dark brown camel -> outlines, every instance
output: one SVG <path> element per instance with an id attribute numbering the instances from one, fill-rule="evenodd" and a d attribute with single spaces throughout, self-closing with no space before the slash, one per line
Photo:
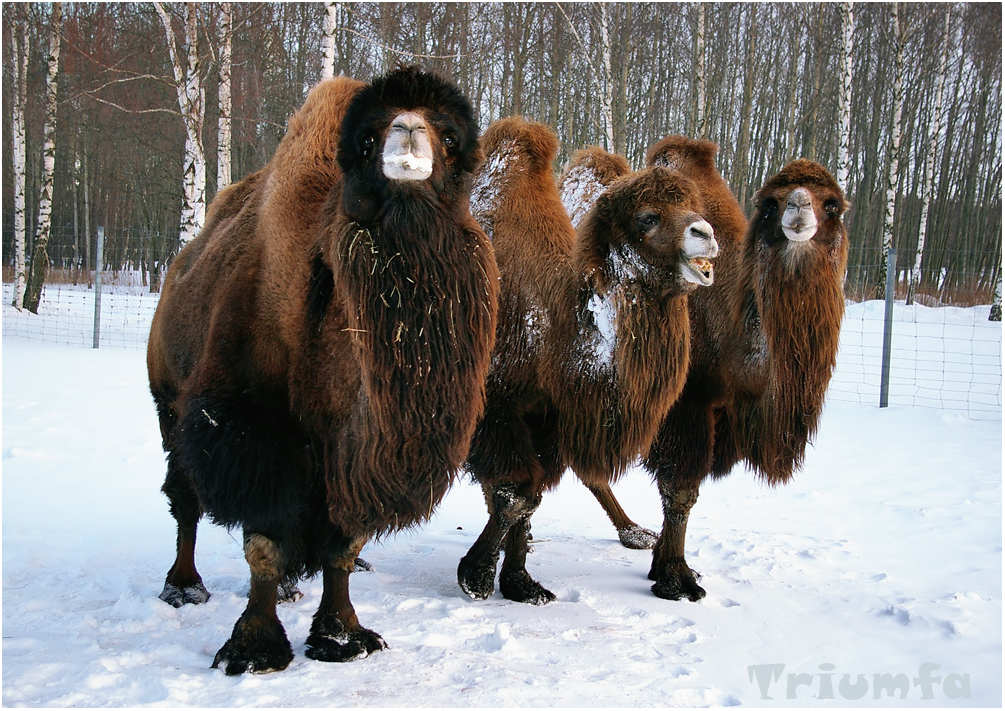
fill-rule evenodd
<path id="1" fill-rule="evenodd" d="M 460 587 L 473 598 L 484 599 L 493 592 L 500 547 L 505 543 L 505 558 L 500 575 L 500 591 L 509 600 L 542 604 L 555 597 L 526 572 L 527 538 L 531 517 L 546 490 L 557 485 L 565 468 L 570 466 L 586 483 L 609 482 L 648 449 L 662 418 L 678 395 L 688 364 L 687 294 L 713 281 L 711 261 L 717 250 L 710 226 L 700 216 L 699 192 L 690 180 L 659 167 L 623 177 L 607 189 L 575 232 L 561 203 L 551 166 L 559 144 L 547 126 L 509 117 L 490 126 L 483 139 L 486 161 L 472 191 L 472 210 L 492 240 L 502 277 L 499 325 L 487 386 L 486 410 L 473 440 L 466 467 L 482 485 L 490 515 L 486 527 L 457 567 Z"/>
<path id="2" fill-rule="evenodd" d="M 654 593 L 661 598 L 698 600 L 705 595 L 684 557 L 684 543 L 688 517 L 703 480 L 725 476 L 741 461 L 772 486 L 787 482 L 803 462 L 806 444 L 814 435 L 837 354 L 839 332 L 844 309 L 842 282 L 847 258 L 847 235 L 841 218 L 848 204 L 835 181 L 821 165 L 807 160 L 795 160 L 764 184 L 753 199 L 755 211 L 749 223 L 714 166 L 715 144 L 671 136 L 650 149 L 647 164 L 676 170 L 692 178 L 703 193 L 705 218 L 712 224 L 721 247 L 715 286 L 690 296 L 691 362 L 684 390 L 666 418 L 644 464 L 657 481 L 663 504 L 664 522 L 649 575 Z"/>
<path id="3" fill-rule="evenodd" d="M 464 461 L 484 400 L 484 381 L 495 334 L 498 276 L 490 244 L 467 210 L 471 178 L 481 159 L 477 125 L 469 102 L 451 85 L 416 68 L 402 68 L 364 84 L 340 77 L 317 85 L 293 120 L 273 159 L 261 172 L 222 192 L 210 212 L 207 227 L 176 259 L 168 274 L 149 340 L 148 367 L 169 464 L 164 489 L 178 524 L 178 551 L 161 596 L 173 602 L 203 602 L 208 596 L 194 563 L 195 530 L 201 514 L 226 527 L 241 527 L 252 582 L 248 606 L 213 662 L 230 674 L 284 669 L 294 656 L 275 609 L 281 583 L 322 572 L 324 591 L 307 640 L 307 657 L 323 661 L 348 661 L 386 647 L 379 635 L 361 626 L 349 599 L 348 579 L 358 550 L 372 536 L 418 524 L 430 515 Z"/>
<path id="4" fill-rule="evenodd" d="M 575 229 L 593 207 L 602 193 L 615 181 L 631 172 L 630 164 L 623 156 L 610 153 L 596 146 L 576 150 L 558 179 L 560 198 Z M 620 542 L 626 547 L 632 549 L 652 549 L 658 537 L 656 533 L 637 524 L 626 513 L 614 495 L 609 484 L 605 482 L 590 483 L 583 481 L 585 485 L 598 501 L 616 529 Z"/>

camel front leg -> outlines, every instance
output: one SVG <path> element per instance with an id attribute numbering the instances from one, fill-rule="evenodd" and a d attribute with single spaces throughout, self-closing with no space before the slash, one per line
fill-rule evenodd
<path id="1" fill-rule="evenodd" d="M 651 589 L 654 594 L 663 599 L 678 600 L 686 598 L 694 602 L 704 597 L 706 592 L 697 582 L 697 574 L 686 564 L 684 548 L 689 512 L 697 500 L 699 491 L 698 485 L 682 485 L 661 479 L 657 482 L 662 500 L 664 519 L 663 529 L 654 549 L 652 566 L 648 577 L 655 582 Z"/>
<path id="2" fill-rule="evenodd" d="M 531 577 L 526 569 L 526 558 L 528 551 L 528 543 L 531 511 L 514 522 L 509 531 L 506 538 L 505 556 L 500 576 L 500 591 L 505 598 L 512 601 L 541 605 L 555 600 L 556 596 Z"/>
<path id="3" fill-rule="evenodd" d="M 212 664 L 213 668 L 223 667 L 227 675 L 234 675 L 249 672 L 260 673 L 284 670 L 294 657 L 292 649 L 276 611 L 279 586 L 284 574 L 285 558 L 280 544 L 262 534 L 245 532 L 244 541 L 245 556 L 251 571 L 251 588 L 247 607 L 237 622 L 230 638 L 217 653 Z"/>
<path id="4" fill-rule="evenodd" d="M 306 656 L 317 661 L 332 662 L 348 662 L 387 648 L 386 644 L 379 634 L 361 626 L 349 596 L 349 576 L 354 569 L 357 555 L 367 539 L 363 538 L 350 544 L 348 555 L 322 567 L 323 593 L 319 608 L 315 614 L 307 641 Z"/>
<path id="5" fill-rule="evenodd" d="M 510 483 L 481 484 L 489 511 L 489 519 L 479 537 L 459 563 L 458 570 L 458 582 L 463 591 L 473 599 L 486 599 L 493 593 L 496 570 L 502 545 L 516 523 L 521 520 L 529 521 L 530 516 L 540 503 L 540 497 L 532 497 L 520 493 L 517 485 Z M 527 528 L 521 525 L 525 561 Z M 514 562 L 509 568 L 511 576 L 518 562 L 514 558 Z"/>

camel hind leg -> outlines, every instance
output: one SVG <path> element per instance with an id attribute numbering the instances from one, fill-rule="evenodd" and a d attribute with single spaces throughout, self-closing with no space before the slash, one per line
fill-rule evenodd
<path id="1" fill-rule="evenodd" d="M 603 483 L 596 485 L 582 481 L 600 504 L 616 529 L 621 543 L 627 548 L 639 550 L 652 549 L 657 541 L 658 536 L 655 532 L 640 526 L 630 519 L 614 495 L 609 484 Z"/>
<path id="2" fill-rule="evenodd" d="M 198 499 L 189 477 L 183 473 L 175 458 L 169 456 L 168 471 L 162 491 L 169 498 L 171 515 L 175 518 L 177 526 L 176 558 L 166 577 L 164 587 L 158 598 L 175 607 L 180 607 L 186 604 L 203 604 L 211 597 L 197 570 L 194 557 L 198 522 L 202 514 Z"/>

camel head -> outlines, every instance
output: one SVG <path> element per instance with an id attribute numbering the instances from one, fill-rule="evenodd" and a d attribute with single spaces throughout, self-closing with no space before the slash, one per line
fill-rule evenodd
<path id="1" fill-rule="evenodd" d="M 348 109 L 342 126 L 337 159 L 344 176 L 343 207 L 347 216 L 363 225 L 372 223 L 390 195 L 404 191 L 418 196 L 425 195 L 427 201 L 466 208 L 471 174 L 481 162 L 482 155 L 478 145 L 479 131 L 470 102 L 449 82 L 415 67 L 403 67 L 376 78 L 357 94 Z"/>
<path id="2" fill-rule="evenodd" d="M 750 239 L 757 240 L 766 247 L 779 250 L 793 258 L 808 252 L 821 252 L 841 260 L 847 251 L 847 237 L 842 217 L 848 206 L 842 191 L 828 171 L 815 162 L 801 159 L 789 164 L 780 172 L 766 182 L 754 197 L 755 214 L 751 221 Z"/>
<path id="3" fill-rule="evenodd" d="M 710 286 L 714 279 L 713 260 L 719 253 L 711 225 L 700 215 L 702 205 L 697 187 L 689 178 L 661 167 L 651 167 L 618 179 L 598 199 L 593 209 L 579 226 L 581 267 L 605 290 L 620 284 L 636 283 L 657 293 L 686 293 L 700 286 Z"/>

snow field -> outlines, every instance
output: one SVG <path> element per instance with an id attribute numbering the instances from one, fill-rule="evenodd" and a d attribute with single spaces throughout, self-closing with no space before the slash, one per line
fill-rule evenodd
<path id="1" fill-rule="evenodd" d="M 527 569 L 559 597 L 542 608 L 508 602 L 497 593 L 482 603 L 467 599 L 456 584 L 456 566 L 487 520 L 480 490 L 459 480 L 428 525 L 366 546 L 363 553 L 376 572 L 353 574 L 350 591 L 362 623 L 381 633 L 391 649 L 349 664 L 329 665 L 304 658 L 304 642 L 321 594 L 320 579 L 304 582 L 304 599 L 279 609 L 297 658 L 284 673 L 230 678 L 209 665 L 245 606 L 248 576 L 237 533 L 202 524 L 196 560 L 213 596 L 207 604 L 175 609 L 156 599 L 174 554 L 174 526 L 162 494 L 164 459 L 141 351 L 45 345 L 6 336 L 3 341 L 3 704 L 9 706 L 723 706 L 999 706 L 1001 702 L 1001 425 L 927 408 L 876 407 L 831 401 L 803 470 L 789 486 L 768 490 L 743 471 L 704 486 L 690 523 L 686 552 L 709 595 L 699 603 L 661 601 L 649 592 L 650 552 L 623 549 L 598 504 L 570 474 L 534 517 L 534 548 Z M 641 471 L 631 471 L 614 489 L 624 507 L 638 523 L 659 530 L 662 515 L 655 487 Z M 968 695 L 952 698 L 956 685 L 935 683 L 931 702 L 913 682 L 926 661 L 940 665 L 934 676 L 968 675 Z M 868 682 L 866 696 L 852 701 L 836 691 L 843 676 Z M 907 678 L 906 698 L 877 689 L 876 674 Z M 785 665 L 763 695 L 751 666 Z M 821 699 L 825 665 L 833 665 L 833 700 Z"/>

